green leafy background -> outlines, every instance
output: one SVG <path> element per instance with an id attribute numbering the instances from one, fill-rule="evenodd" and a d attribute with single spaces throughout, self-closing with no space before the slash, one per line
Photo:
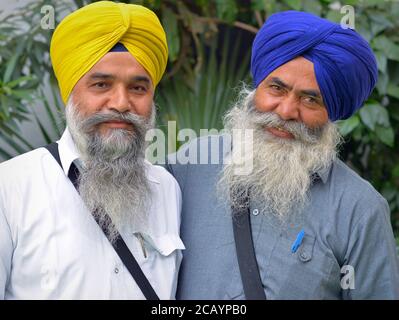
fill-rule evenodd
<path id="1" fill-rule="evenodd" d="M 184 1 L 180 0 L 146 0 L 129 2 L 147 6 L 156 12 L 166 30 L 169 49 L 169 61 L 167 71 L 157 90 L 156 100 L 158 107 L 158 124 L 164 131 L 168 120 L 176 120 L 178 128 L 192 128 L 198 133 L 201 128 L 222 128 L 221 116 L 237 97 L 238 88 L 242 82 L 250 83 L 249 67 L 250 47 L 256 32 L 268 16 L 275 12 L 292 9 L 307 11 L 340 23 L 345 13 L 340 12 L 341 7 L 339 1 L 321 0 L 215 0 L 211 1 L 203 0 Z M 0 160 L 5 160 L 59 138 L 64 127 L 63 108 L 49 58 L 49 44 L 53 30 L 42 29 L 40 23 L 43 16 L 41 9 L 45 5 L 54 6 L 56 24 L 69 12 L 92 1 L 67 0 L 34 0 L 0 20 Z M 341 149 L 341 158 L 364 178 L 368 180 L 380 191 L 390 204 L 392 221 L 395 232 L 399 233 L 399 146 L 398 139 L 399 117 L 399 1 L 355 0 L 346 0 L 344 5 L 352 5 L 355 10 L 355 28 L 371 45 L 377 57 L 379 73 L 378 84 L 365 106 L 349 119 L 339 122 L 339 127 L 346 140 Z M 24 134 L 21 125 L 24 121 L 32 126 L 30 135 Z"/>

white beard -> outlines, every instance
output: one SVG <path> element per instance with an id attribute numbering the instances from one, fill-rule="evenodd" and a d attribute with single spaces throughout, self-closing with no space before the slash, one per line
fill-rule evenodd
<path id="1" fill-rule="evenodd" d="M 79 192 L 83 201 L 88 209 L 105 230 L 110 241 L 114 243 L 119 229 L 128 228 L 129 232 L 145 232 L 147 227 L 147 214 L 151 199 L 151 191 L 146 174 L 145 156 L 144 152 L 146 147 L 145 136 L 146 131 L 153 127 L 155 119 L 155 106 L 149 120 L 133 114 L 127 115 L 125 119 L 133 124 L 134 132 L 123 129 L 113 129 L 105 135 L 100 134 L 97 126 L 103 117 L 109 117 L 111 113 L 103 113 L 84 118 L 78 113 L 78 107 L 72 104 L 71 98 L 66 107 L 66 118 L 68 127 L 79 153 L 83 166 L 79 180 Z M 111 218 L 112 223 L 107 219 L 107 215 Z"/>
<path id="2" fill-rule="evenodd" d="M 243 207 L 240 198 L 244 195 L 250 194 L 251 200 L 265 205 L 259 210 L 263 213 L 270 212 L 275 215 L 281 220 L 286 220 L 291 213 L 301 211 L 308 201 L 308 191 L 312 183 L 312 174 L 328 168 L 336 157 L 336 148 L 342 139 L 335 124 L 329 122 L 318 130 L 310 130 L 303 125 L 292 121 L 286 122 L 282 120 L 274 113 L 262 113 L 255 110 L 253 103 L 254 91 L 243 90 L 241 94 L 242 98 L 225 116 L 225 128 L 230 132 L 234 129 L 253 129 L 252 153 L 245 155 L 247 161 L 252 161 L 253 170 L 245 176 L 236 174 L 237 165 L 235 161 L 225 165 L 217 186 L 219 195 L 230 200 L 233 207 Z M 264 130 L 264 124 L 280 124 L 285 130 L 292 132 L 297 139 L 287 140 L 273 136 Z M 252 143 L 243 139 L 233 140 L 233 149 L 245 150 L 244 144 Z"/>

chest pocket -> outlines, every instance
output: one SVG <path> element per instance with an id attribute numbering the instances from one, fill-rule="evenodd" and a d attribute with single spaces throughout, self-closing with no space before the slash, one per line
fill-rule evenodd
<path id="1" fill-rule="evenodd" d="M 290 235 L 281 235 L 273 240 L 270 238 L 266 242 L 258 243 L 256 247 L 258 264 L 263 285 L 266 289 L 266 294 L 268 299 L 335 299 L 339 298 L 340 290 L 340 271 L 339 266 L 335 259 L 322 249 L 314 236 L 309 234 L 305 234 L 301 245 L 295 253 L 291 253 L 291 247 L 296 238 L 296 234 Z M 240 273 L 237 262 L 232 270 L 232 279 L 230 284 L 227 288 L 225 299 L 245 299 Z"/>
<path id="2" fill-rule="evenodd" d="M 274 249 L 271 258 L 271 264 L 269 269 L 263 276 L 263 283 L 270 284 L 270 288 L 275 294 L 277 299 L 329 299 L 338 298 L 340 280 L 339 267 L 337 262 L 325 252 L 321 248 L 313 235 L 305 234 L 301 245 L 295 253 L 291 253 L 291 247 L 295 240 L 295 236 L 291 237 L 281 236 Z"/>

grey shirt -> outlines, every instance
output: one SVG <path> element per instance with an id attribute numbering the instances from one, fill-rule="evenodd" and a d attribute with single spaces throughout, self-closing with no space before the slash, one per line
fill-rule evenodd
<path id="1" fill-rule="evenodd" d="M 399 299 L 399 263 L 389 215 L 389 208 L 386 200 L 366 181 L 359 176 L 341 161 L 337 159 L 327 171 L 318 173 L 320 177 L 310 188 L 310 203 L 296 218 L 282 223 L 271 214 L 259 214 L 262 208 L 267 208 L 267 204 L 250 202 L 252 232 L 256 256 L 264 289 L 268 299 Z M 174 175 L 181 187 L 183 196 L 181 236 L 186 247 L 179 277 L 177 299 L 245 299 L 235 249 L 230 208 L 227 199 L 218 199 L 215 186 L 222 168 L 222 160 L 217 164 L 173 164 L 175 155 L 169 158 L 168 170 Z M 219 152 L 219 158 L 223 159 L 229 152 L 230 136 L 205 136 L 183 146 L 177 154 L 183 159 L 193 149 L 198 160 L 206 151 L 210 159 L 212 152 Z M 301 245 L 294 254 L 290 249 L 301 229 L 306 232 Z"/>

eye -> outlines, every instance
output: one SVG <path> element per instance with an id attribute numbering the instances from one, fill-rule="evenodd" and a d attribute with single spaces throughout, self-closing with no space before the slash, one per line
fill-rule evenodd
<path id="1" fill-rule="evenodd" d="M 272 83 L 268 86 L 268 90 L 269 94 L 274 95 L 272 96 L 277 96 L 277 97 L 285 95 L 287 90 L 283 87 L 278 84 Z"/>
<path id="2" fill-rule="evenodd" d="M 97 88 L 102 89 L 106 88 L 108 85 L 106 82 L 97 82 L 92 85 Z"/>
<path id="3" fill-rule="evenodd" d="M 147 88 L 145 86 L 139 85 L 135 85 L 131 87 L 131 90 L 137 93 L 145 93 L 147 92 Z"/>
<path id="4" fill-rule="evenodd" d="M 318 100 L 313 97 L 309 96 L 305 97 L 304 98 L 305 102 L 306 102 L 310 104 L 318 104 Z"/>
<path id="5" fill-rule="evenodd" d="M 324 107 L 324 105 L 322 101 L 321 100 L 311 96 L 304 96 L 302 99 L 304 105 L 310 108 L 317 108 Z"/>
<path id="6" fill-rule="evenodd" d="M 276 91 L 280 91 L 284 88 L 281 88 L 279 85 L 273 84 L 272 85 L 271 83 L 270 88 Z"/>

